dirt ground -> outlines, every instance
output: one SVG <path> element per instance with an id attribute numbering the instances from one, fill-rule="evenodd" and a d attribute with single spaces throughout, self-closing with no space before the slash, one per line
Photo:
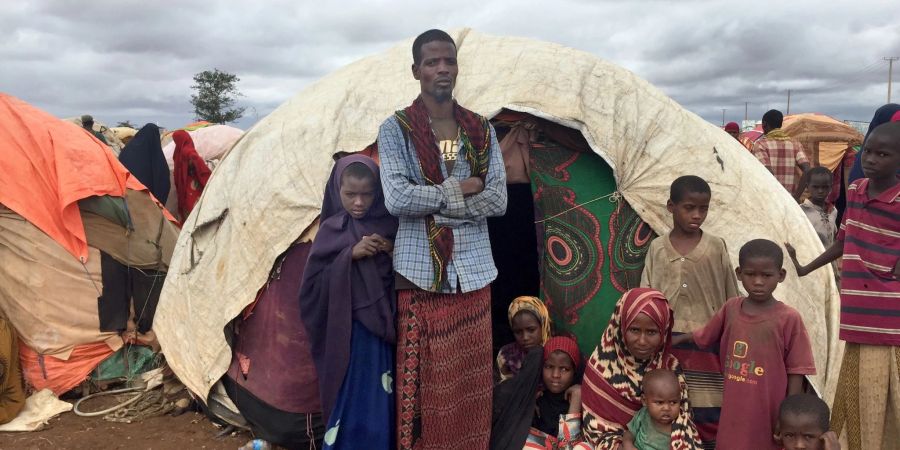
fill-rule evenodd
<path id="1" fill-rule="evenodd" d="M 216 437 L 223 430 L 211 422 L 201 413 L 189 411 L 175 417 L 167 415 L 149 418 L 131 424 L 106 421 L 101 417 L 80 417 L 71 412 L 65 413 L 53 419 L 41 431 L 26 433 L 0 433 L 0 450 L 65 449 L 192 450 L 196 449 L 223 450 L 236 450 L 250 439 L 249 434 L 244 432 L 231 433 L 223 437 Z M 103 404 L 90 405 L 99 409 Z"/>

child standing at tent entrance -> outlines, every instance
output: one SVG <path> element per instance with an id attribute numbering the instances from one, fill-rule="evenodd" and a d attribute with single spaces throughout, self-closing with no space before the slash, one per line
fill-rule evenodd
<path id="1" fill-rule="evenodd" d="M 799 313 L 793 308 L 775 299 L 773 293 L 779 283 L 784 281 L 783 252 L 776 243 L 763 239 L 755 239 L 742 246 L 739 255 L 739 266 L 736 271 L 748 296 L 731 298 L 706 326 L 692 333 L 683 334 L 673 339 L 673 344 L 694 343 L 701 348 L 718 348 L 724 380 L 724 392 L 717 437 L 717 448 L 733 450 L 775 450 L 779 448 L 773 438 L 774 428 L 779 406 L 785 396 L 802 392 L 804 376 L 816 373 L 809 337 Z"/>
<path id="2" fill-rule="evenodd" d="M 385 209 L 377 165 L 370 157 L 353 155 L 338 160 L 326 187 L 318 231 L 304 272 L 300 293 L 302 318 L 310 337 L 311 351 L 317 370 L 326 431 L 324 439 L 325 449 L 353 449 L 364 443 L 365 448 L 387 450 L 395 448 L 395 407 L 393 392 L 396 300 L 394 294 L 391 255 L 398 222 Z"/>
<path id="3" fill-rule="evenodd" d="M 728 299 L 739 295 L 737 284 L 724 240 L 701 229 L 706 218 L 711 200 L 711 189 L 707 182 L 700 177 L 689 175 L 677 178 L 671 185 L 667 208 L 673 218 L 672 232 L 655 239 L 649 246 L 640 286 L 653 288 L 662 292 L 674 310 L 673 336 L 701 327 L 707 323 Z M 701 350 L 692 345 L 674 346 L 671 351 L 681 363 L 688 387 L 696 424 L 705 448 L 715 448 L 715 437 L 722 399 L 722 377 L 715 352 Z"/>
<path id="4" fill-rule="evenodd" d="M 847 188 L 847 205 L 836 241 L 821 255 L 804 267 L 798 263 L 794 249 L 788 244 L 788 249 L 799 276 L 803 276 L 843 255 L 841 274 L 841 294 L 840 339 L 846 341 L 835 401 L 831 427 L 852 449 L 881 449 L 885 443 L 896 442 L 898 438 L 890 434 L 900 432 L 900 312 L 900 180 L 896 175 L 900 167 L 900 123 L 887 123 L 876 128 L 865 141 L 862 164 L 866 178 L 854 182 Z"/>
<path id="5" fill-rule="evenodd" d="M 513 300 L 508 309 L 508 320 L 516 341 L 505 345 L 499 350 L 497 357 L 497 363 L 501 381 L 511 378 L 517 374 L 521 367 L 528 350 L 533 347 L 544 345 L 550 337 L 550 318 L 547 308 L 541 300 L 532 296 L 520 296 Z"/>

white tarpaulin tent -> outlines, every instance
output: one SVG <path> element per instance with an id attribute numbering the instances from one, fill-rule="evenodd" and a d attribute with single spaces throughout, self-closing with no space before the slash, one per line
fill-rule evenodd
<path id="1" fill-rule="evenodd" d="M 264 283 L 276 258 L 316 219 L 335 151 L 359 151 L 375 141 L 380 123 L 395 111 L 408 105 L 420 91 L 411 74 L 411 39 L 383 53 L 357 61 L 316 82 L 270 114 L 242 137 L 219 167 L 179 237 L 154 324 L 167 360 L 182 382 L 203 398 L 226 370 L 232 355 L 222 329 L 250 303 Z M 581 131 L 593 150 L 612 167 L 621 194 L 658 234 L 669 231 L 671 219 L 665 207 L 670 181 L 685 173 L 697 174 L 710 182 L 714 194 L 710 217 L 703 227 L 726 240 L 735 266 L 739 248 L 751 238 L 768 238 L 778 242 L 790 241 L 796 246 L 801 260 L 809 260 L 824 249 L 802 211 L 776 180 L 742 145 L 713 125 L 678 105 L 656 88 L 630 72 L 587 53 L 554 44 L 521 38 L 495 37 L 464 29 L 452 32 L 458 45 L 459 75 L 455 95 L 461 104 L 490 118 L 503 108 L 528 113 Z M 800 280 L 792 270 L 775 295 L 801 312 L 811 336 L 819 375 L 810 378 L 816 389 L 832 395 L 841 348 L 837 340 L 838 297 L 832 271 L 823 269 Z M 607 324 L 597 323 L 598 336 Z"/>

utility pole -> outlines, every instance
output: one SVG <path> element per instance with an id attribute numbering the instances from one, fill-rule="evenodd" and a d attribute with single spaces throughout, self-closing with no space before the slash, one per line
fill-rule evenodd
<path id="1" fill-rule="evenodd" d="M 887 103 L 891 103 L 891 98 L 892 76 L 892 66 L 894 61 L 900 59 L 900 57 L 893 56 L 895 57 L 885 57 L 882 59 L 889 62 L 888 84 Z"/>
<path id="2" fill-rule="evenodd" d="M 723 128 L 725 124 L 725 117 L 726 109 L 724 108 L 722 108 L 722 124 Z"/>
<path id="3" fill-rule="evenodd" d="M 744 119 L 745 121 L 748 120 L 748 106 L 750 102 L 749 101 L 745 101 L 745 114 Z"/>
<path id="4" fill-rule="evenodd" d="M 789 115 L 790 113 L 790 105 L 791 95 L 791 91 L 792 90 L 788 89 L 787 96 L 787 106 L 785 115 Z"/>

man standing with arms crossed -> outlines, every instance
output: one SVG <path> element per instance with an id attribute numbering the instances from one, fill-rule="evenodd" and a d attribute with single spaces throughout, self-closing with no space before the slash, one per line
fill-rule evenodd
<path id="1" fill-rule="evenodd" d="M 495 132 L 487 119 L 458 105 L 452 95 L 458 73 L 456 44 L 450 36 L 441 30 L 429 30 L 417 37 L 413 44 L 413 77 L 420 82 L 421 93 L 411 105 L 390 117 L 381 125 L 377 139 L 386 207 L 400 222 L 393 253 L 398 294 L 397 391 L 398 449 L 488 448 L 491 423 L 492 351 L 490 285 L 498 273 L 491 254 L 486 217 L 504 215 L 507 204 L 504 164 Z"/>

